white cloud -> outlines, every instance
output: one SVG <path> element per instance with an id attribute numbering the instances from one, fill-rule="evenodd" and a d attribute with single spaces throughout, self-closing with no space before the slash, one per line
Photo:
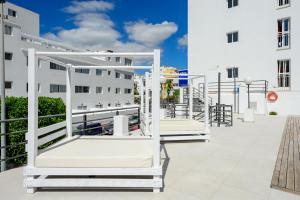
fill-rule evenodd
<path id="1" fill-rule="evenodd" d="M 178 46 L 182 48 L 182 47 L 186 47 L 188 44 L 188 37 L 186 33 L 185 35 L 184 35 L 180 38 L 179 38 L 177 42 L 178 42 Z"/>
<path id="2" fill-rule="evenodd" d="M 178 30 L 178 29 L 177 25 L 173 22 L 169 22 L 165 21 L 161 23 L 157 24 L 148 23 L 148 24 L 143 21 L 138 21 L 140 22 L 130 22 L 125 25 L 125 29 L 127 33 L 129 36 L 129 38 L 136 42 L 146 45 L 149 47 L 153 47 L 157 46 L 167 39 Z"/>
<path id="3" fill-rule="evenodd" d="M 114 8 L 114 4 L 112 4 L 112 3 L 100 0 L 93 0 L 89 1 L 72 1 L 70 6 L 67 7 L 63 10 L 69 13 L 73 13 L 92 12 L 98 12 L 98 11 L 102 12 L 106 11 L 111 10 Z"/>
<path id="4" fill-rule="evenodd" d="M 73 14 L 72 18 L 75 27 L 71 29 L 60 29 L 56 34 L 50 33 L 45 34 L 44 37 L 53 40 L 59 41 L 78 48 L 94 50 L 105 50 L 109 49 L 117 51 L 144 51 L 151 50 L 154 48 L 159 48 L 160 45 L 173 34 L 177 31 L 177 25 L 173 22 L 164 22 L 156 24 L 148 23 L 142 21 L 125 23 L 124 28 L 126 32 L 123 34 L 117 30 L 114 23 L 109 16 L 107 12 L 114 9 L 114 4 L 105 1 L 93 0 L 91 1 L 73 1 L 70 6 L 66 7 L 63 11 Z M 126 38 L 127 35 L 130 40 L 124 42 L 121 38 Z"/>

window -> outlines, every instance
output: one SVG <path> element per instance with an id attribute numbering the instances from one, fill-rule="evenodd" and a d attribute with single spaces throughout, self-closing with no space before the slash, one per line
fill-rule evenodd
<path id="1" fill-rule="evenodd" d="M 79 68 L 75 69 L 75 72 L 78 73 L 89 74 L 90 70 L 88 69 L 84 69 L 80 68 L 78 69 Z"/>
<path id="2" fill-rule="evenodd" d="M 115 107 L 121 107 L 121 106 L 120 102 L 116 102 L 118 103 L 115 103 Z"/>
<path id="3" fill-rule="evenodd" d="M 65 93 L 66 91 L 66 85 L 52 84 L 50 84 L 50 93 Z"/>
<path id="4" fill-rule="evenodd" d="M 132 79 L 132 75 L 130 74 L 125 74 L 124 77 L 125 79 L 130 80 Z"/>
<path id="5" fill-rule="evenodd" d="M 5 26 L 4 33 L 7 35 L 12 35 L 12 28 L 13 30 L 12 26 L 6 25 Z"/>
<path id="6" fill-rule="evenodd" d="M 108 87 L 108 93 L 110 93 L 111 89 L 111 87 Z"/>
<path id="7" fill-rule="evenodd" d="M 124 91 L 125 94 L 131 94 L 132 93 L 132 89 L 128 88 L 125 88 Z"/>
<path id="8" fill-rule="evenodd" d="M 278 20 L 278 48 L 288 48 L 290 45 L 290 19 L 288 18 L 284 19 L 282 19 Z"/>
<path id="9" fill-rule="evenodd" d="M 98 76 L 102 76 L 102 70 L 100 69 L 96 69 L 96 75 Z"/>
<path id="10" fill-rule="evenodd" d="M 67 69 L 65 67 L 52 62 L 50 62 L 50 69 L 56 70 L 60 70 L 64 71 Z M 27 58 L 27 65 L 28 63 L 28 56 Z"/>
<path id="11" fill-rule="evenodd" d="M 232 68 L 228 68 L 227 71 L 227 77 L 230 78 L 238 78 L 238 68 L 236 67 Z"/>
<path id="12" fill-rule="evenodd" d="M 96 104 L 95 107 L 98 108 L 103 108 L 103 104 L 99 103 L 100 104 Z"/>
<path id="13" fill-rule="evenodd" d="M 290 87 L 290 71 L 291 73 L 290 66 L 290 60 L 278 60 L 277 63 L 278 83 L 278 87 Z"/>
<path id="14" fill-rule="evenodd" d="M 116 78 L 121 78 L 121 74 L 117 72 L 115 74 Z"/>
<path id="15" fill-rule="evenodd" d="M 115 60 L 118 64 L 119 63 L 121 62 L 121 58 L 120 57 L 116 57 Z"/>
<path id="16" fill-rule="evenodd" d="M 5 89 L 12 89 L 12 81 L 5 81 Z"/>
<path id="17" fill-rule="evenodd" d="M 111 74 L 111 71 L 108 71 L 108 76 L 112 75 Z"/>
<path id="18" fill-rule="evenodd" d="M 5 60 L 10 60 L 11 61 L 13 57 L 13 53 L 7 52 L 5 52 Z"/>
<path id="19" fill-rule="evenodd" d="M 96 87 L 96 93 L 98 94 L 102 94 L 103 92 L 103 91 L 102 87 Z"/>
<path id="20" fill-rule="evenodd" d="M 238 36 L 238 32 L 230 32 L 232 33 L 227 33 L 227 43 L 239 42 L 238 41 L 239 37 Z"/>
<path id="21" fill-rule="evenodd" d="M 126 57 L 124 62 L 125 66 L 131 66 L 132 64 L 132 60 L 127 58 Z"/>
<path id="22" fill-rule="evenodd" d="M 278 0 L 278 6 L 281 7 L 290 5 L 290 0 Z"/>
<path id="23" fill-rule="evenodd" d="M 8 8 L 8 15 L 14 17 L 18 16 L 17 15 L 17 12 L 15 10 Z"/>
<path id="24" fill-rule="evenodd" d="M 228 8 L 230 8 L 238 6 L 238 0 L 227 0 L 228 4 Z"/>
<path id="25" fill-rule="evenodd" d="M 89 86 L 75 86 L 75 93 L 89 93 Z"/>
<path id="26" fill-rule="evenodd" d="M 111 105 L 111 103 L 108 103 L 108 107 L 112 106 Z"/>
<path id="27" fill-rule="evenodd" d="M 111 57 L 107 57 L 107 61 L 111 61 Z"/>
<path id="28" fill-rule="evenodd" d="M 77 109 L 80 110 L 87 110 L 87 106 L 83 104 L 79 105 L 81 106 L 77 106 Z"/>
<path id="29" fill-rule="evenodd" d="M 121 94 L 121 89 L 120 88 L 116 88 L 115 91 L 116 94 Z"/>

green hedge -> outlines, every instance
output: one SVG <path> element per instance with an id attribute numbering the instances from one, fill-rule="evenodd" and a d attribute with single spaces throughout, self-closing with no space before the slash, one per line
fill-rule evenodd
<path id="1" fill-rule="evenodd" d="M 27 97 L 6 97 L 6 118 L 8 119 L 27 118 L 28 111 L 27 106 L 28 108 L 28 101 Z M 65 106 L 61 98 L 39 97 L 38 100 L 38 112 L 39 116 L 52 115 L 65 113 Z M 19 120 L 21 121 L 10 122 L 6 124 L 6 132 L 9 133 L 6 138 L 7 138 L 7 145 L 15 145 L 20 143 L 25 142 L 25 134 L 27 131 L 27 120 Z M 24 154 L 25 152 L 25 144 L 21 144 L 23 145 L 19 145 L 7 148 L 7 158 L 12 157 Z M 39 127 L 44 127 L 56 123 L 63 121 L 66 117 L 53 117 L 49 118 L 44 118 L 39 120 Z M 26 157 L 21 157 L 14 159 L 10 160 L 7 164 L 12 167 L 18 166 L 22 165 L 26 163 Z"/>

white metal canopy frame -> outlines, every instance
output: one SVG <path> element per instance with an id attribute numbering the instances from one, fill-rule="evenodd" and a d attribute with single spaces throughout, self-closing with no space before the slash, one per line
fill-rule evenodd
<path id="1" fill-rule="evenodd" d="M 204 88 L 204 122 L 199 122 L 193 119 L 193 112 L 189 112 L 189 120 L 172 119 L 166 120 L 160 119 L 160 137 L 161 141 L 173 141 L 196 140 L 203 140 L 207 142 L 210 140 L 209 129 L 209 113 L 208 96 L 208 92 L 206 76 L 202 74 L 166 74 L 160 73 L 160 79 L 176 80 L 177 79 L 184 80 L 188 80 L 189 82 L 188 88 L 189 92 L 189 102 L 193 102 L 194 97 L 193 94 L 193 86 L 196 79 L 203 84 Z M 152 75 L 146 72 L 145 77 L 145 85 L 142 84 L 143 87 L 140 88 L 142 107 L 140 110 L 144 127 L 142 129 L 145 135 L 150 135 L 152 129 L 150 125 L 152 120 L 154 116 L 150 111 L 150 92 L 152 89 L 151 83 L 151 79 L 154 79 L 154 75 Z M 189 103 L 189 110 L 192 111 L 193 109 L 193 103 Z M 184 78 L 179 77 L 184 75 Z M 142 79 L 140 83 L 144 82 Z M 151 114 L 153 115 L 150 117 Z"/>
<path id="2" fill-rule="evenodd" d="M 163 185 L 162 176 L 162 168 L 160 154 L 160 122 L 159 118 L 160 106 L 160 50 L 154 50 L 153 52 L 133 53 L 112 53 L 90 52 L 41 52 L 34 49 L 28 49 L 28 132 L 26 136 L 28 142 L 26 147 L 28 154 L 28 162 L 24 172 L 25 178 L 24 183 L 28 193 L 34 193 L 37 188 L 82 188 L 86 187 L 91 188 L 97 187 L 104 188 L 144 188 L 153 189 L 154 192 L 159 192 Z M 122 137 L 110 136 L 72 136 L 72 83 L 71 70 L 78 67 L 82 68 L 97 69 L 108 68 L 121 69 L 147 69 L 152 70 L 153 74 L 152 88 L 154 88 L 152 95 L 152 105 L 153 115 L 158 116 L 152 118 L 152 137 L 142 137 L 127 136 Z M 66 121 L 46 127 L 38 128 L 38 104 L 37 79 L 38 59 L 50 59 L 58 62 L 66 66 Z M 88 65 L 82 65 L 77 59 L 75 63 L 73 59 L 78 57 L 81 59 L 93 57 L 142 57 L 153 58 L 153 66 L 105 66 L 97 65 L 97 62 L 92 62 Z M 72 154 L 72 145 L 79 144 L 81 140 L 88 143 L 92 141 L 96 142 L 97 151 L 94 159 L 87 160 L 91 163 L 98 161 L 97 165 L 87 164 L 86 156 L 81 159 L 76 157 L 78 153 L 82 154 L 81 150 Z M 134 154 L 141 149 L 133 149 L 135 145 L 132 145 L 135 141 L 139 148 L 143 148 L 142 144 L 146 144 L 145 152 L 148 159 L 149 166 L 143 163 L 137 166 L 129 160 L 125 160 L 126 149 L 131 149 L 130 159 L 132 159 L 132 151 L 138 161 L 142 159 Z M 58 162 L 50 162 L 51 166 L 41 166 L 39 158 L 47 153 L 51 155 L 61 149 L 67 149 L 67 153 L 65 158 Z M 66 134 L 66 139 L 43 150 L 38 150 L 38 147 Z M 111 146 L 115 150 L 104 155 L 102 147 L 97 142 L 107 145 L 112 144 L 121 144 L 117 146 Z M 69 159 L 70 153 L 77 162 L 76 164 L 67 167 L 63 166 L 65 160 Z M 100 162 L 106 159 L 111 159 L 105 164 Z M 120 160 L 111 160 L 113 159 L 122 159 Z"/>

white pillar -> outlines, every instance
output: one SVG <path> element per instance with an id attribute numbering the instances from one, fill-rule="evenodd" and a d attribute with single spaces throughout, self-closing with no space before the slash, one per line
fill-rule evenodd
<path id="1" fill-rule="evenodd" d="M 152 134 L 154 141 L 154 150 L 153 161 L 154 167 L 159 167 L 160 165 L 160 50 L 154 50 L 154 65 L 152 77 Z"/>
<path id="2" fill-rule="evenodd" d="M 70 139 L 72 136 L 72 79 L 71 75 L 72 69 L 72 65 L 68 65 L 67 69 L 66 70 L 66 121 L 67 137 Z"/>
<path id="3" fill-rule="evenodd" d="M 152 75 L 152 127 L 153 147 L 153 167 L 155 168 L 159 168 L 160 166 L 160 114 L 160 50 L 154 50 L 154 64 Z M 153 179 L 155 181 L 161 180 L 161 176 L 154 176 Z M 159 192 L 161 188 L 157 187 L 159 188 L 154 187 L 153 190 L 155 192 Z"/>
<path id="4" fill-rule="evenodd" d="M 32 168 L 30 167 L 35 167 L 35 160 L 37 155 L 38 149 L 38 140 L 37 136 L 38 122 L 38 106 L 37 85 L 37 76 L 36 76 L 38 65 L 37 67 L 38 60 L 35 53 L 35 49 L 28 49 L 28 123 L 27 144 L 27 150 L 28 154 L 27 159 L 27 167 Z M 27 187 L 27 193 L 34 193 L 36 189 L 31 187 Z M 25 177 L 28 181 L 32 181 L 34 178 L 34 176 L 29 176 Z"/>
<path id="5" fill-rule="evenodd" d="M 144 113 L 144 82 L 142 77 L 140 80 L 140 107 L 141 105 L 140 113 Z"/>
<path id="6" fill-rule="evenodd" d="M 27 136 L 28 142 L 28 162 L 27 166 L 34 167 L 35 165 L 35 160 L 37 153 L 38 148 L 37 143 L 37 139 L 38 119 L 38 107 L 37 86 L 37 75 L 36 77 L 37 69 L 37 62 L 38 64 L 37 58 L 35 54 L 35 49 L 28 49 L 28 138 Z"/>
<path id="7" fill-rule="evenodd" d="M 193 118 L 193 80 L 191 79 L 189 79 L 189 119 L 192 120 Z"/>
<path id="8" fill-rule="evenodd" d="M 204 97 L 205 109 L 204 107 L 205 111 L 205 131 L 208 132 L 209 130 L 209 104 L 208 100 L 209 102 L 208 93 L 208 89 L 207 76 L 205 76 L 204 79 Z"/>
<path id="9" fill-rule="evenodd" d="M 150 120 L 149 122 L 150 116 L 148 115 L 150 115 L 149 111 L 150 103 L 150 99 L 149 101 L 150 97 L 149 93 L 150 87 L 150 81 L 149 72 L 146 72 L 145 75 L 145 113 L 146 129 L 146 135 L 149 135 L 150 127 Z"/>

